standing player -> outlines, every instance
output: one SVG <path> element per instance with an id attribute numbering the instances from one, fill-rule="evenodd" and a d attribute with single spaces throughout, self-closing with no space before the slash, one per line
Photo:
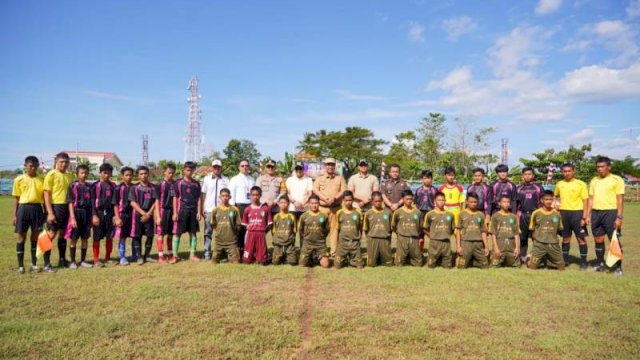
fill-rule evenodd
<path id="1" fill-rule="evenodd" d="M 18 273 L 23 275 L 25 271 L 24 264 L 24 255 L 25 243 L 28 231 L 31 230 L 30 238 L 31 246 L 31 263 L 30 272 L 38 272 L 41 270 L 37 266 L 36 252 L 38 235 L 42 228 L 45 216 L 43 209 L 44 198 L 43 196 L 44 180 L 42 176 L 38 175 L 39 161 L 36 156 L 27 156 L 25 159 L 25 173 L 17 177 L 13 182 L 12 195 L 15 199 L 13 213 L 13 223 L 17 236 L 16 249 L 18 264 Z M 45 266 L 43 270 L 50 272 L 55 272 L 55 270 L 50 264 L 50 250 L 44 254 Z"/>
<path id="2" fill-rule="evenodd" d="M 463 207 L 465 199 L 464 192 L 464 188 L 460 185 L 456 183 L 456 178 L 455 169 L 449 165 L 445 170 L 445 175 L 446 183 L 442 185 L 439 189 L 445 196 L 445 202 L 444 209 L 454 214 L 454 221 L 457 222 L 458 216 Z"/>
<path id="3" fill-rule="evenodd" d="M 66 172 L 69 165 L 69 157 L 67 153 L 62 152 L 55 155 L 55 169 L 47 173 L 44 179 L 44 200 L 47 213 L 47 228 L 51 239 L 53 240 L 57 233 L 58 239 L 59 261 L 59 267 L 65 267 L 69 266 L 69 262 L 65 259 L 66 247 L 66 240 L 64 236 L 69 217 L 69 210 L 67 202 L 67 191 L 73 179 L 72 175 Z"/>
<path id="4" fill-rule="evenodd" d="M 545 192 L 542 186 L 534 182 L 535 176 L 534 168 L 527 166 L 522 169 L 522 176 L 524 183 L 520 185 L 516 188 L 516 212 L 519 219 L 520 232 L 520 257 L 522 261 L 527 256 L 528 248 L 528 240 L 530 235 L 529 226 L 531 215 L 534 211 L 540 207 L 541 195 Z"/>
<path id="5" fill-rule="evenodd" d="M 504 164 L 498 164 L 495 169 L 498 179 L 491 186 L 491 198 L 489 203 L 490 209 L 490 213 L 492 214 L 500 210 L 499 203 L 500 199 L 505 196 L 509 197 L 511 206 L 510 211 L 515 213 L 515 209 L 516 203 L 515 199 L 516 191 L 516 187 L 514 183 L 509 180 L 508 175 L 509 167 Z"/>
<path id="6" fill-rule="evenodd" d="M 273 251 L 272 263 L 275 265 L 281 264 L 284 260 L 291 265 L 296 265 L 298 261 L 295 245 L 296 229 L 296 218 L 289 210 L 289 199 L 287 195 L 282 195 L 278 201 L 279 213 L 274 216 L 273 221 L 272 233 Z"/>
<path id="7" fill-rule="evenodd" d="M 372 201 L 373 207 L 365 213 L 363 223 L 363 231 L 367 237 L 367 266 L 376 267 L 379 263 L 385 266 L 389 266 L 393 265 L 393 258 L 391 252 L 391 239 L 392 235 L 391 228 L 391 222 L 392 214 L 390 210 L 384 206 L 381 192 L 372 192 Z"/>
<path id="8" fill-rule="evenodd" d="M 246 229 L 246 234 L 245 245 L 243 255 L 243 262 L 249 264 L 255 261 L 260 264 L 267 265 L 267 255 L 266 234 L 272 226 L 272 218 L 271 211 L 266 204 L 261 204 L 262 189 L 258 186 L 255 186 L 250 189 L 251 205 L 245 208 L 242 219 L 242 224 Z"/>
<path id="9" fill-rule="evenodd" d="M 562 249 L 565 266 L 569 266 L 569 255 L 571 242 L 572 232 L 574 233 L 579 244 L 580 262 L 580 270 L 586 270 L 588 250 L 586 240 L 587 232 L 586 228 L 589 196 L 586 184 L 582 181 L 574 178 L 574 174 L 575 170 L 573 164 L 565 163 L 560 167 L 565 179 L 557 182 L 554 190 L 554 194 L 559 204 L 558 208 L 562 217 L 563 227 L 562 236 L 563 238 Z"/>
<path id="10" fill-rule="evenodd" d="M 491 187 L 484 182 L 485 175 L 485 171 L 481 168 L 476 168 L 472 170 L 473 176 L 473 183 L 467 187 L 467 194 L 474 192 L 478 197 L 478 205 L 477 209 L 485 214 L 485 221 L 488 225 L 491 216 L 490 211 L 491 191 Z"/>
<path id="11" fill-rule="evenodd" d="M 93 256 L 94 266 L 99 267 L 103 267 L 107 264 L 112 264 L 110 257 L 113 245 L 113 235 L 115 231 L 113 220 L 114 216 L 113 195 L 116 185 L 110 179 L 112 175 L 113 169 L 112 165 L 105 163 L 99 167 L 100 176 L 100 180 L 94 183 L 91 190 L 92 208 L 93 242 Z M 102 238 L 106 238 L 105 255 L 105 261 L 104 263 L 99 260 L 100 242 Z"/>
<path id="12" fill-rule="evenodd" d="M 173 178 L 176 170 L 175 164 L 167 163 L 164 167 L 164 177 L 157 187 L 158 196 L 155 209 L 156 211 L 156 228 L 158 255 L 158 262 L 162 263 L 173 258 L 173 245 L 172 238 L 177 230 L 177 224 L 173 220 L 173 199 L 175 195 L 175 182 Z M 167 253 L 164 252 L 164 243 L 166 237 Z"/>
<path id="13" fill-rule="evenodd" d="M 428 259 L 427 266 L 430 268 L 436 268 L 437 262 L 441 260 L 441 264 L 443 268 L 450 269 L 452 264 L 451 259 L 451 249 L 450 238 L 454 231 L 455 224 L 454 219 L 454 214 L 449 211 L 445 210 L 445 196 L 442 192 L 438 192 L 435 197 L 435 209 L 426 214 L 423 224 L 424 231 L 430 240 L 428 254 Z"/>
<path id="14" fill-rule="evenodd" d="M 71 184 L 67 193 L 67 200 L 69 204 L 69 220 L 64 238 L 71 240 L 69 248 L 71 261 L 70 268 L 75 269 L 79 268 L 76 262 L 76 247 L 78 238 L 81 238 L 81 261 L 80 266 L 91 269 L 92 265 L 85 261 L 88 247 L 88 240 L 91 228 L 91 185 L 86 182 L 89 171 L 88 165 L 81 164 L 76 167 L 77 180 Z"/>
<path id="15" fill-rule="evenodd" d="M 480 268 L 487 268 L 489 264 L 488 262 L 489 250 L 484 214 L 477 209 L 478 201 L 478 197 L 475 192 L 467 194 L 467 208 L 460 213 L 456 228 L 459 230 L 456 233 L 456 251 L 459 257 L 458 268 L 467 268 L 473 265 Z"/>
<path id="16" fill-rule="evenodd" d="M 589 187 L 588 215 L 590 213 L 590 221 L 595 243 L 596 260 L 597 264 L 591 271 L 604 271 L 606 268 L 604 263 L 605 243 L 605 235 L 611 239 L 614 231 L 621 231 L 623 216 L 624 204 L 623 206 L 625 188 L 624 183 L 621 177 L 611 173 L 611 161 L 608 157 L 600 156 L 595 160 L 598 175 L 591 180 Z M 614 267 L 616 276 L 622 276 L 622 262 L 620 259 Z"/>
<path id="17" fill-rule="evenodd" d="M 139 183 L 132 188 L 129 192 L 129 200 L 134 211 L 131 228 L 131 236 L 133 239 L 133 246 L 136 252 L 140 256 L 136 259 L 139 266 L 147 262 L 155 263 L 157 261 L 149 256 L 152 247 L 154 235 L 154 227 L 155 227 L 153 214 L 155 209 L 157 196 L 156 191 L 156 187 L 148 181 L 149 169 L 145 166 L 139 166 L 136 171 Z M 141 256 L 141 237 L 146 235 L 144 255 Z"/>
<path id="18" fill-rule="evenodd" d="M 118 185 L 116 187 L 113 194 L 113 199 L 115 231 L 113 238 L 117 238 L 119 241 L 118 246 L 120 261 L 120 265 L 130 265 L 126 257 L 126 238 L 130 236 L 131 232 L 132 218 L 132 208 L 129 199 L 129 193 L 132 183 L 133 169 L 125 166 L 120 169 L 120 173 L 122 174 L 122 182 Z M 139 255 L 136 251 L 135 247 L 132 244 L 132 259 L 137 259 Z"/>
<path id="19" fill-rule="evenodd" d="M 560 213 L 553 208 L 554 197 L 552 191 L 546 191 L 541 195 L 542 207 L 534 211 L 531 217 L 529 229 L 532 231 L 533 243 L 533 247 L 531 257 L 527 267 L 533 270 L 537 269 L 541 261 L 545 258 L 559 270 L 564 270 L 565 268 L 558 240 L 558 234 L 562 229 L 562 223 Z"/>
<path id="20" fill-rule="evenodd" d="M 510 200 L 507 196 L 500 198 L 500 211 L 492 215 L 490 225 L 490 233 L 492 234 L 493 246 L 493 252 L 492 267 L 506 266 L 513 267 L 520 267 L 521 263 L 519 255 L 521 250 L 519 249 L 520 243 L 519 237 L 520 231 L 517 216 L 510 212 Z"/>
<path id="21" fill-rule="evenodd" d="M 339 269 L 344 266 L 345 262 L 353 265 L 360 270 L 363 266 L 363 262 L 360 249 L 363 217 L 359 209 L 353 207 L 354 197 L 354 193 L 348 190 L 344 192 L 342 201 L 343 207 L 336 214 L 336 218 L 338 237 L 338 246 L 334 266 L 335 268 Z"/>
<path id="22" fill-rule="evenodd" d="M 196 166 L 194 162 L 188 161 L 183 164 L 183 178 L 177 181 L 175 188 L 176 195 L 173 199 L 173 220 L 177 225 L 176 231 L 173 240 L 174 255 L 169 262 L 173 265 L 180 260 L 179 255 L 179 245 L 181 235 L 186 232 L 190 234 L 190 255 L 189 260 L 196 261 L 201 260 L 195 255 L 197 240 L 197 234 L 199 231 L 199 222 L 202 216 L 202 207 L 201 188 L 199 182 L 193 179 L 192 176 Z"/>
<path id="23" fill-rule="evenodd" d="M 300 235 L 302 246 L 300 254 L 299 266 L 311 267 L 318 264 L 327 269 L 330 265 L 329 255 L 326 244 L 326 238 L 330 230 L 329 225 L 328 216 L 319 211 L 319 197 L 313 193 L 308 200 L 309 206 L 309 210 L 302 214 L 298 223 L 298 232 Z"/>
<path id="24" fill-rule="evenodd" d="M 395 266 L 403 266 L 408 258 L 412 266 L 417 267 L 423 265 L 423 256 L 419 246 L 419 239 L 423 233 L 420 221 L 421 214 L 419 210 L 413 206 L 413 194 L 411 190 L 402 190 L 402 196 L 403 206 L 396 210 L 392 216 L 391 226 L 397 237 L 397 244 Z"/>

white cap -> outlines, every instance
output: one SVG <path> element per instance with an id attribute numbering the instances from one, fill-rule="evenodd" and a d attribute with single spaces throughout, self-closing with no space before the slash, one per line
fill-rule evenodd
<path id="1" fill-rule="evenodd" d="M 220 160 L 216 159 L 217 160 L 213 160 L 212 165 L 213 166 L 222 166 L 222 164 Z"/>

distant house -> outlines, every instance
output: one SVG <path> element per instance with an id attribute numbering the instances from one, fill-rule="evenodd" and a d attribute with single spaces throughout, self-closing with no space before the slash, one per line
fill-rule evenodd
<path id="1" fill-rule="evenodd" d="M 625 177 L 625 183 L 628 185 L 640 185 L 640 178 L 629 175 L 628 175 L 626 176 Z"/>
<path id="2" fill-rule="evenodd" d="M 98 167 L 104 163 L 110 163 L 114 168 L 114 175 L 118 174 L 118 170 L 123 166 L 122 162 L 116 154 L 112 152 L 82 151 L 69 150 L 62 150 L 69 155 L 70 159 L 71 169 L 75 169 L 77 165 L 77 160 L 80 160 L 80 162 L 88 162 L 94 165 L 96 170 L 94 173 L 98 174 Z"/>

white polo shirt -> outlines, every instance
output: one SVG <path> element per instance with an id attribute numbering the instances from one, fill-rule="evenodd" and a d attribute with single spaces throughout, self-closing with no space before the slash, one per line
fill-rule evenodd
<path id="1" fill-rule="evenodd" d="M 245 204 L 250 204 L 250 191 L 253 186 L 255 186 L 255 180 L 250 176 L 241 173 L 231 178 L 229 182 L 229 189 L 231 194 L 230 205 Z"/>
<path id="2" fill-rule="evenodd" d="M 229 188 L 229 180 L 225 176 L 221 175 L 221 177 L 213 177 L 213 174 L 209 174 L 204 177 L 203 184 L 201 191 L 205 195 L 204 210 L 206 212 L 212 212 L 213 209 L 218 206 L 219 200 L 220 190 L 225 188 Z"/>
<path id="3" fill-rule="evenodd" d="M 285 183 L 286 185 L 288 196 L 290 200 L 290 211 L 297 211 L 294 204 L 296 201 L 301 202 L 312 193 L 313 183 L 311 178 L 304 176 L 301 178 L 299 178 L 295 175 L 288 177 Z"/>

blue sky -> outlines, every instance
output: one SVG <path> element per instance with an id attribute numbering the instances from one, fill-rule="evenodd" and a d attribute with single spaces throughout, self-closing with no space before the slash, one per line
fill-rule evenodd
<path id="1" fill-rule="evenodd" d="M 550 147 L 565 148 L 570 144 L 593 143 L 595 152 L 617 157 L 628 155 L 640 157 L 640 42 L 640 0 L 430 1 L 129 1 L 9 1 L 0 4 L 0 169 L 18 167 L 26 155 L 33 153 L 46 159 L 63 148 L 117 152 L 125 163 L 140 163 L 141 134 L 149 134 L 151 160 L 168 159 L 182 160 L 187 116 L 187 82 L 193 73 L 199 76 L 206 147 L 221 150 L 230 138 L 247 138 L 256 142 L 262 155 L 280 159 L 285 151 L 292 152 L 304 132 L 362 125 L 390 142 L 396 133 L 416 127 L 420 118 L 434 111 L 473 120 L 477 126 L 496 126 L 491 150 L 498 154 L 500 137 L 510 138 L 510 163 L 516 163 L 518 158 Z"/>

